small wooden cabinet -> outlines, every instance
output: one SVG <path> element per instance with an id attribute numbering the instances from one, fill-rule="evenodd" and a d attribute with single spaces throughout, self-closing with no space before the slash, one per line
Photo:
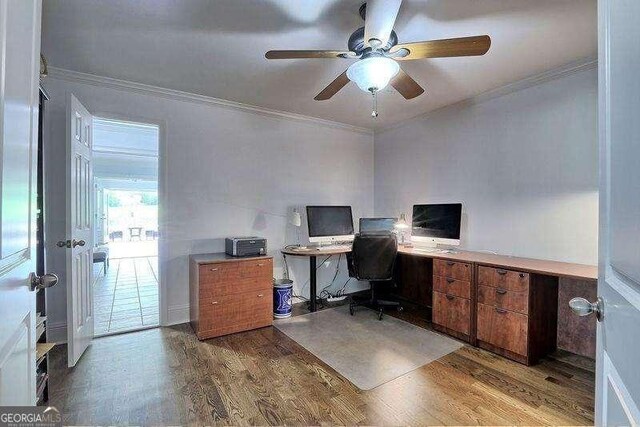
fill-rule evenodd
<path id="1" fill-rule="evenodd" d="M 472 310 L 473 306 L 472 299 L 472 264 L 439 259 L 433 259 L 433 296 L 432 319 L 433 328 L 468 342 L 473 342 L 473 321 Z"/>
<path id="2" fill-rule="evenodd" d="M 248 258 L 231 257 L 225 254 L 204 254 L 190 256 L 190 317 L 192 326 L 199 339 L 206 339 L 272 325 L 273 311 L 272 285 L 273 281 L 273 258 L 264 256 Z"/>

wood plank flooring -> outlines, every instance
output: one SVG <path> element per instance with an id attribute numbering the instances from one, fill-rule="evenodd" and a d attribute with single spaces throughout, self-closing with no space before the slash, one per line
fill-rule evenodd
<path id="1" fill-rule="evenodd" d="M 63 345 L 53 351 L 51 375 L 51 404 L 62 411 L 64 424 L 195 425 L 330 425 L 477 425 L 580 425 L 593 424 L 594 366 L 591 360 L 561 352 L 533 367 L 526 367 L 479 349 L 467 346 L 434 362 L 369 391 L 361 391 L 310 353 L 276 329 L 271 327 L 200 342 L 196 339 L 188 324 L 96 339 L 75 368 L 66 369 L 66 351 Z M 403 313 L 404 318 L 412 319 L 411 313 Z"/>

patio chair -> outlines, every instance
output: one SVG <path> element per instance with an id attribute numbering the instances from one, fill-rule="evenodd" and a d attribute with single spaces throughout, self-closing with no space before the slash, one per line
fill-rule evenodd
<path id="1" fill-rule="evenodd" d="M 102 245 L 95 248 L 93 254 L 93 263 L 97 263 L 102 262 L 103 264 L 103 270 L 105 276 L 109 267 L 109 249 L 106 245 Z"/>
<path id="2" fill-rule="evenodd" d="M 115 239 L 120 238 L 118 239 L 123 240 L 123 231 L 113 231 L 109 233 L 109 237 L 111 241 L 115 241 Z"/>

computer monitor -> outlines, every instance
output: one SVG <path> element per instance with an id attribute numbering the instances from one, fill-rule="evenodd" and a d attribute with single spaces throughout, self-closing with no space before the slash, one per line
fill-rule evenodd
<path id="1" fill-rule="evenodd" d="M 309 232 L 309 241 L 312 243 L 325 243 L 351 241 L 354 239 L 354 228 L 353 224 L 352 211 L 350 206 L 306 206 L 308 228 Z"/>
<path id="2" fill-rule="evenodd" d="M 360 218 L 359 223 L 359 231 L 361 234 L 381 232 L 392 232 L 395 230 L 395 226 L 397 222 L 397 218 Z"/>
<path id="3" fill-rule="evenodd" d="M 438 244 L 449 245 L 460 245 L 460 233 L 462 210 L 462 203 L 453 203 L 451 204 L 422 204 L 413 206 L 412 229 L 412 234 L 411 241 L 421 246 L 430 246 L 434 247 Z"/>

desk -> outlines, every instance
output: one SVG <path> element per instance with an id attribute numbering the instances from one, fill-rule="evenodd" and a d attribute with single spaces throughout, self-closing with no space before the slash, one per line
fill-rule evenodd
<path id="1" fill-rule="evenodd" d="M 517 270 L 554 276 L 596 281 L 598 277 L 598 270 L 597 266 L 561 262 L 508 256 L 480 252 L 466 251 L 460 251 L 456 253 L 444 253 L 420 251 L 413 248 L 403 247 L 399 246 L 398 253 L 412 256 L 457 261 L 480 264 L 487 266 Z"/>
<path id="2" fill-rule="evenodd" d="M 579 354 L 593 356 L 595 349 L 595 321 L 591 317 L 583 318 L 573 315 L 568 307 L 568 300 L 575 296 L 582 296 L 591 300 L 595 298 L 598 270 L 596 266 L 500 255 L 468 251 L 453 253 L 428 252 L 399 246 L 396 276 L 401 298 L 425 308 L 426 316 L 437 330 L 525 364 L 533 364 L 557 347 Z M 349 253 L 347 249 L 327 250 L 289 248 L 281 252 L 286 255 L 310 257 L 310 311 L 316 311 L 316 257 Z"/>
<path id="3" fill-rule="evenodd" d="M 309 303 L 311 312 L 315 312 L 317 308 L 316 300 L 317 286 L 317 256 L 325 256 L 345 254 L 351 252 L 351 249 L 326 249 L 310 247 L 305 249 L 294 247 L 286 248 L 281 251 L 283 255 L 287 255 L 305 257 L 309 257 L 310 277 L 310 299 Z"/>
<path id="4" fill-rule="evenodd" d="M 595 319 L 575 316 L 568 307 L 569 298 L 581 296 L 591 300 L 595 298 L 598 270 L 596 266 L 465 251 L 454 253 L 442 253 L 421 251 L 414 248 L 399 247 L 396 275 L 400 297 L 424 307 L 430 318 L 434 329 L 525 364 L 534 364 L 542 357 L 558 348 L 591 357 L 595 354 Z"/>

